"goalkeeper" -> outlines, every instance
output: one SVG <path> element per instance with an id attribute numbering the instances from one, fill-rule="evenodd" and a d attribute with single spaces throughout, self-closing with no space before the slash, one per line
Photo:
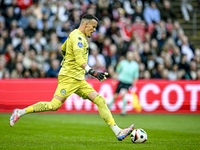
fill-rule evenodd
<path id="1" fill-rule="evenodd" d="M 63 60 L 61 64 L 62 66 L 58 76 L 58 85 L 53 97 L 53 99 L 49 102 L 39 102 L 24 109 L 15 109 L 12 114 L 10 118 L 10 126 L 12 127 L 19 118 L 26 114 L 31 113 L 49 111 L 56 111 L 73 92 L 78 95 L 84 99 L 88 99 L 97 105 L 99 113 L 102 118 L 110 127 L 116 136 L 119 141 L 121 141 L 127 137 L 131 132 L 134 128 L 134 124 L 127 128 L 122 129 L 117 126 L 110 111 L 107 106 L 105 98 L 101 96 L 91 87 L 89 83 L 87 83 L 84 77 L 86 71 L 92 76 L 100 81 L 105 81 L 107 73 L 102 72 L 98 72 L 90 68 L 87 63 L 88 55 L 88 43 L 86 37 L 91 37 L 91 34 L 96 31 L 96 28 L 98 23 L 98 19 L 94 16 L 90 14 L 85 14 L 82 18 L 79 28 L 72 31 L 67 39 L 61 47 L 63 56 L 64 56 Z"/>

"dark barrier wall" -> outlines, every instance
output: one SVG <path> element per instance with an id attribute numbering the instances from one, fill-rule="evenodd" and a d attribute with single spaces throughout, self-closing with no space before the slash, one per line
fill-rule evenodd
<path id="1" fill-rule="evenodd" d="M 137 100 L 138 95 L 139 102 L 142 107 L 142 113 L 200 113 L 200 81 L 179 81 L 157 80 L 139 80 L 135 88 L 131 88 L 126 96 L 127 100 L 127 106 L 126 108 L 128 113 L 136 113 L 134 106 L 133 97 Z M 12 112 L 16 108 L 24 108 L 35 103 L 39 101 L 51 101 L 52 97 L 57 86 L 57 79 L 13 79 L 9 80 L 0 80 L 0 112 Z M 97 108 L 93 103 L 88 100 L 83 100 L 73 93 L 65 102 L 60 108 L 57 112 L 74 113 L 94 113 L 99 112 Z M 103 82 L 100 82 L 95 79 L 88 79 L 87 81 L 93 86 L 96 91 L 106 98 L 108 104 L 112 100 L 115 89 L 117 85 L 117 82 L 111 79 L 109 79 Z M 113 106 L 111 110 L 115 113 L 119 113 L 122 106 L 121 96 L 119 96 Z M 134 90 L 137 96 L 134 96 Z"/>

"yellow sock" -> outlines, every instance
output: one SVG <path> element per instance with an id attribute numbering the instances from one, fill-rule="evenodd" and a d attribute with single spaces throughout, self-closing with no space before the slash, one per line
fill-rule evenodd
<path id="1" fill-rule="evenodd" d="M 40 112 L 47 111 L 54 111 L 58 110 L 58 109 L 62 104 L 62 102 L 61 101 L 54 98 L 53 98 L 51 102 L 39 102 L 26 108 L 25 107 L 26 113 Z"/>
<path id="2" fill-rule="evenodd" d="M 33 111 L 33 106 L 32 105 L 30 106 L 26 108 L 25 107 L 26 113 L 32 113 Z"/>
<path id="3" fill-rule="evenodd" d="M 99 113 L 100 115 L 106 123 L 110 126 L 114 126 L 115 124 L 115 122 L 111 113 L 107 106 L 105 98 L 99 95 L 97 95 L 95 99 L 93 101 L 98 107 Z"/>

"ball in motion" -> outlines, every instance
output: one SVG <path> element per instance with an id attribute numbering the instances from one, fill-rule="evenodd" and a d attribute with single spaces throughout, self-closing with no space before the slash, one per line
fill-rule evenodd
<path id="1" fill-rule="evenodd" d="M 130 137 L 132 142 L 135 143 L 144 143 L 147 139 L 147 133 L 142 129 L 134 129 L 131 134 Z"/>

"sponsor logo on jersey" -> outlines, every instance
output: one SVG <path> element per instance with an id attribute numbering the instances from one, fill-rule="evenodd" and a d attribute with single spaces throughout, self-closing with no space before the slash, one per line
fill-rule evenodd
<path id="1" fill-rule="evenodd" d="M 82 46 L 83 48 L 83 43 L 79 42 L 78 43 L 77 45 L 81 48 Z"/>

